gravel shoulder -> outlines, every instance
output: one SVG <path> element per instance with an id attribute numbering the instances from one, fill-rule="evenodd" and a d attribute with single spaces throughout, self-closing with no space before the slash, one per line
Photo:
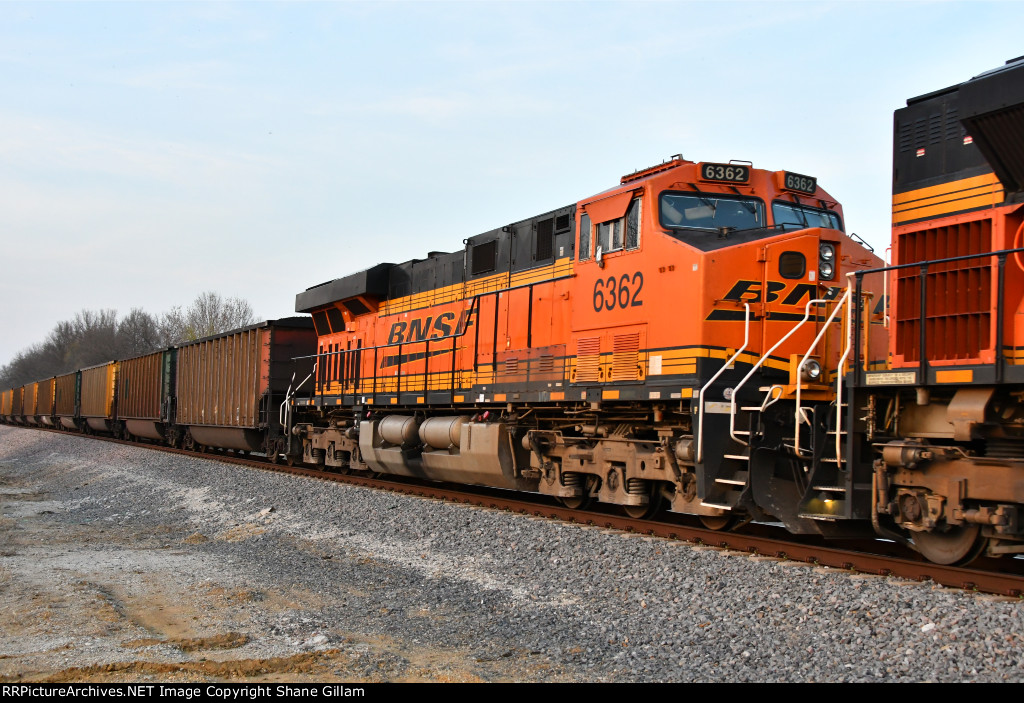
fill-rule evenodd
<path id="1" fill-rule="evenodd" d="M 0 448 L 0 681 L 441 681 L 1024 681 L 1024 604 L 941 588 L 758 559 L 681 544 L 278 474 L 67 435 L 1 426 Z"/>

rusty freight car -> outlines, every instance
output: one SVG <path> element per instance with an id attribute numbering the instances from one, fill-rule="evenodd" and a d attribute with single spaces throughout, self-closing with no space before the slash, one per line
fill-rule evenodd
<path id="1" fill-rule="evenodd" d="M 25 423 L 32 425 L 38 424 L 36 416 L 37 383 L 33 382 L 24 385 L 23 415 Z"/>
<path id="2" fill-rule="evenodd" d="M 55 423 L 68 430 L 78 430 L 76 419 L 80 402 L 81 380 L 81 372 L 76 371 L 54 378 L 54 417 Z"/>
<path id="3" fill-rule="evenodd" d="M 117 412 L 121 430 L 125 437 L 135 436 L 156 440 L 169 440 L 174 443 L 175 435 L 173 429 L 173 399 L 175 372 L 176 348 L 169 348 L 120 362 L 117 387 Z"/>
<path id="4" fill-rule="evenodd" d="M 47 379 L 37 382 L 35 416 L 39 424 L 49 427 L 54 426 L 54 378 L 52 377 Z"/>
<path id="5" fill-rule="evenodd" d="M 79 416 L 89 430 L 96 432 L 112 432 L 115 428 L 114 423 L 116 418 L 115 389 L 119 362 L 111 361 L 81 371 Z"/>
<path id="6" fill-rule="evenodd" d="M 274 461 L 287 450 L 287 438 L 279 421 L 280 409 L 293 378 L 293 370 L 300 381 L 313 371 L 313 362 L 310 358 L 293 365 L 293 357 L 308 357 L 316 353 L 317 341 L 312 321 L 303 317 L 291 317 L 265 322 L 181 345 L 177 351 L 176 386 L 176 421 L 186 448 L 214 447 L 265 453 Z"/>
<path id="7" fill-rule="evenodd" d="M 24 424 L 24 405 L 25 387 L 21 386 L 13 389 L 12 394 L 11 421 L 16 424 Z"/>

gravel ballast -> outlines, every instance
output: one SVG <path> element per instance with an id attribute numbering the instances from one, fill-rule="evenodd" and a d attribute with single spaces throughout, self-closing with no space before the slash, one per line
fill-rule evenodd
<path id="1" fill-rule="evenodd" d="M 601 530 L 263 471 L 63 434 L 2 426 L 0 430 L 0 596 L 0 680 L 91 680 L 97 678 L 200 680 L 510 681 L 1024 681 L 1024 603 L 885 578 L 861 576 Z"/>

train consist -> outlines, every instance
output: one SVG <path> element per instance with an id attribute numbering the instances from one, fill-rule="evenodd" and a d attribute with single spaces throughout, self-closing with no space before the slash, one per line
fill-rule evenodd
<path id="1" fill-rule="evenodd" d="M 397 264 L 387 263 L 299 292 L 295 308 L 308 316 L 275 321 L 0 393 L 0 414 L 6 421 L 135 436 L 182 446 L 228 448 L 343 471 L 368 471 L 542 493 L 576 508 L 598 500 L 638 517 L 664 510 L 691 515 L 713 530 L 737 529 L 749 521 L 781 522 L 792 533 L 901 540 L 937 563 L 965 563 L 977 556 L 1024 553 L 1024 278 L 1024 61 L 1018 60 L 958 85 L 908 101 L 895 115 L 892 265 L 846 229 L 841 207 L 810 175 L 758 169 L 748 162 L 698 163 L 679 157 L 628 175 L 605 193 L 464 240 L 464 248 Z"/>

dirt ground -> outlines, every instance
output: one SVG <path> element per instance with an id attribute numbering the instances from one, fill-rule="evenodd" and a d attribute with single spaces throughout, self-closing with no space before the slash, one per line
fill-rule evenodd
<path id="1" fill-rule="evenodd" d="M 226 529 L 183 532 L 183 526 L 124 519 L 111 510 L 107 518 L 95 516 L 97 496 L 90 494 L 90 485 L 109 480 L 102 462 L 80 460 L 70 454 L 50 451 L 52 434 L 0 427 L 0 682 L 335 682 L 421 681 L 448 682 L 552 680 L 545 664 L 528 652 L 510 652 L 488 661 L 464 650 L 427 647 L 399 633 L 389 636 L 363 629 L 350 629 L 346 620 L 324 616 L 322 622 L 309 622 L 318 613 L 342 612 L 364 596 L 357 587 L 341 587 L 342 598 L 292 585 L 246 583 L 209 553 L 210 542 L 237 543 L 261 534 L 273 514 L 263 514 Z M 33 454 L 32 467 L 11 464 L 11 458 Z M 133 460 L 145 460 L 146 449 L 131 449 Z M 423 612 L 412 617 L 439 618 L 444 614 Z M 68 484 L 77 482 L 73 499 L 67 499 Z"/>

